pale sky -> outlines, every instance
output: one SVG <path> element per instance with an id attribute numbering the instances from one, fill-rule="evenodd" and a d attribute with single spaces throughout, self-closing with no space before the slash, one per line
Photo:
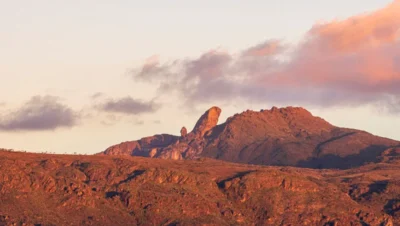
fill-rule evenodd
<path id="1" fill-rule="evenodd" d="M 327 24 L 345 20 L 353 16 L 371 14 L 393 2 L 389 0 L 259 0 L 240 1 L 236 0 L 202 1 L 174 0 L 168 1 L 102 0 L 70 1 L 48 0 L 0 0 L 0 147 L 38 152 L 45 151 L 60 153 L 97 153 L 114 144 L 160 133 L 178 134 L 182 126 L 192 129 L 199 116 L 213 104 L 222 107 L 221 124 L 228 116 L 250 109 L 256 110 L 272 108 L 273 104 L 283 108 L 288 103 L 305 107 L 315 115 L 322 117 L 334 125 L 365 130 L 374 134 L 400 140 L 400 103 L 396 91 L 381 91 L 392 87 L 374 83 L 379 75 L 379 82 L 391 80 L 394 85 L 400 80 L 399 69 L 391 65 L 391 71 L 368 65 L 365 74 L 371 83 L 361 87 L 357 93 L 346 90 L 339 95 L 333 91 L 336 80 L 327 86 L 321 83 L 320 97 L 316 99 L 315 92 L 288 100 L 287 93 L 274 92 L 278 95 L 271 99 L 268 92 L 254 91 L 250 85 L 230 98 L 211 85 L 227 83 L 198 83 L 208 87 L 197 87 L 200 91 L 186 95 L 191 90 L 182 86 L 169 88 L 165 92 L 159 89 L 160 81 L 144 81 L 133 78 L 144 65 L 155 60 L 156 65 L 172 68 L 170 62 L 177 60 L 179 65 L 203 76 L 203 67 L 212 67 L 212 73 L 220 72 L 213 60 L 228 60 L 231 73 L 256 73 L 254 67 L 264 68 L 269 61 L 251 61 L 251 70 L 233 70 L 238 66 L 243 66 L 240 56 L 244 51 L 272 40 L 278 40 L 293 49 L 299 46 L 298 55 L 306 56 L 301 47 L 306 35 L 317 24 Z M 382 59 L 390 59 L 395 63 L 400 60 L 398 31 L 400 19 L 387 11 L 388 19 L 377 25 L 370 35 L 374 40 L 373 47 L 370 41 L 360 49 L 351 49 L 355 55 L 365 51 L 378 51 L 376 45 L 382 48 L 393 44 L 391 53 L 379 49 Z M 226 53 L 227 58 L 215 58 L 215 53 L 210 53 L 210 60 L 203 64 L 199 57 L 214 49 Z M 393 111 L 383 111 L 388 106 L 375 103 L 388 101 L 379 97 L 391 94 L 396 105 Z M 389 23 L 397 38 L 388 41 L 375 33 L 384 29 L 385 38 Z M 319 77 L 318 71 L 305 70 L 298 73 L 312 74 L 324 81 L 332 77 Z M 351 95 L 351 101 L 338 101 L 339 96 Z M 379 91 L 362 95 L 366 88 L 375 88 Z M 317 27 L 318 35 L 325 38 L 326 31 Z M 305 84 L 297 84 L 296 88 L 302 90 Z M 303 69 L 298 61 L 293 67 Z M 169 86 L 175 85 L 166 77 Z M 206 92 L 207 97 L 197 96 Z M 346 73 L 345 65 L 340 73 Z M 366 41 L 365 37 L 356 41 Z M 349 26 L 338 23 L 340 27 Z M 236 59 L 232 64 L 231 57 Z M 262 79 L 257 81 L 270 82 Z M 311 85 L 320 83 L 306 83 Z M 279 85 L 273 87 L 279 89 Z"/>

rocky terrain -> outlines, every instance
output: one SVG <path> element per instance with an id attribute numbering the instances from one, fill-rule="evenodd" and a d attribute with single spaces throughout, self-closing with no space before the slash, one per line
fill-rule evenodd
<path id="1" fill-rule="evenodd" d="M 293 166 L 312 168 L 334 168 L 347 169 L 363 165 L 370 162 L 378 162 L 383 152 L 391 147 L 398 146 L 400 142 L 376 136 L 366 132 L 358 130 L 336 127 L 322 119 L 314 116 L 305 109 L 297 107 L 278 108 L 274 107 L 269 110 L 262 110 L 258 112 L 249 110 L 231 117 L 223 123 L 218 125 L 218 121 L 221 111 L 219 107 L 212 107 L 202 115 L 189 134 L 184 126 L 181 131 L 181 136 L 176 136 L 163 134 L 144 138 L 138 141 L 130 141 L 115 145 L 107 149 L 100 155 L 128 155 L 167 159 L 196 159 L 202 157 L 208 157 L 232 162 L 262 165 Z"/>
<path id="2" fill-rule="evenodd" d="M 340 225 L 378 225 L 383 226 L 400 225 L 400 148 L 394 147 L 384 151 L 379 163 L 373 163 L 347 170 L 293 168 L 285 166 L 268 166 L 237 164 L 206 158 L 182 161 L 122 156 L 77 156 L 18 153 L 0 150 L 0 225 L 175 225 Z"/>
<path id="3" fill-rule="evenodd" d="M 190 132 L 183 126 L 179 136 L 161 134 L 115 145 L 95 156 L 20 153 L 9 150 L 0 150 L 0 225 L 27 225 L 31 226 L 60 225 L 253 225 L 319 225 L 323 226 L 356 225 L 387 226 L 400 225 L 400 142 L 375 136 L 363 131 L 337 127 L 301 108 L 286 108 L 244 112 L 228 118 L 226 122 L 218 124 L 221 109 L 213 107 L 203 114 Z"/>

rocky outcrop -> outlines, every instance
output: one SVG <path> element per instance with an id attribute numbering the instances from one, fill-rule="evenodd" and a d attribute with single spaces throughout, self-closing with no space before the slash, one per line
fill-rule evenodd
<path id="1" fill-rule="evenodd" d="M 366 132 L 353 129 L 342 128 L 332 125 L 323 119 L 312 115 L 309 111 L 300 107 L 292 107 L 280 108 L 274 107 L 269 110 L 254 111 L 248 110 L 228 118 L 226 122 L 217 125 L 221 110 L 217 107 L 212 107 L 201 116 L 190 133 L 185 133 L 185 126 L 181 130 L 181 136 L 177 137 L 170 135 L 156 136 L 121 144 L 108 149 L 103 154 L 114 155 L 125 154 L 129 155 L 168 159 L 195 159 L 201 157 L 208 157 L 232 162 L 247 163 L 261 165 L 278 165 L 297 166 L 311 168 L 341 168 L 345 169 L 360 166 L 372 162 L 378 162 L 388 158 L 381 157 L 387 149 L 399 145 L 398 141 L 375 136 Z"/>
<path id="2" fill-rule="evenodd" d="M 187 135 L 187 131 L 186 127 L 182 127 L 180 131 L 181 135 L 181 137 L 185 137 Z"/>
<path id="3" fill-rule="evenodd" d="M 198 136 L 203 137 L 206 133 L 217 125 L 219 117 L 221 113 L 221 109 L 219 107 L 215 107 L 215 106 L 211 108 L 204 113 L 197 122 L 192 132 L 193 133 Z"/>
<path id="4" fill-rule="evenodd" d="M 161 135 L 156 135 L 148 137 L 143 138 L 137 141 L 131 141 L 125 142 L 112 146 L 108 148 L 103 152 L 99 153 L 99 155 L 117 155 L 140 156 L 151 157 L 156 155 L 158 149 L 169 146 L 177 141 L 179 137 L 173 135 L 165 134 L 159 134 Z"/>
<path id="5" fill-rule="evenodd" d="M 110 155 L 124 155 L 133 156 L 135 151 L 136 150 L 141 148 L 140 142 L 138 141 L 126 141 L 128 142 L 123 142 L 119 144 L 111 146 L 111 147 L 108 148 L 103 152 L 99 154 Z"/>
<path id="6" fill-rule="evenodd" d="M 100 154 L 111 155 L 121 155 L 142 156 L 154 158 L 171 159 L 177 160 L 186 159 L 194 159 L 200 157 L 206 143 L 204 135 L 217 125 L 221 110 L 219 107 L 212 107 L 203 114 L 197 122 L 192 132 L 188 133 L 186 127 L 182 127 L 180 131 L 181 136 L 177 137 L 172 135 L 163 134 L 144 138 L 138 141 L 134 141 L 126 142 L 116 145 L 110 147 Z"/>
<path id="7" fill-rule="evenodd" d="M 221 113 L 221 109 L 217 107 L 212 107 L 203 114 L 197 122 L 193 130 L 188 134 L 184 133 L 186 128 L 184 126 L 181 131 L 181 136 L 177 142 L 173 144 L 161 149 L 160 154 L 154 157 L 166 159 L 173 159 L 177 160 L 184 159 L 195 159 L 200 157 L 205 147 L 206 141 L 205 135 L 217 125 L 219 117 Z"/>

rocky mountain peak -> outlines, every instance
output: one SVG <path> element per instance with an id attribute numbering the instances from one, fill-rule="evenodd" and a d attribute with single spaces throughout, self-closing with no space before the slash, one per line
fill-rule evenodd
<path id="1" fill-rule="evenodd" d="M 393 146 L 397 146 L 399 142 L 379 137 L 358 130 L 336 127 L 323 119 L 315 116 L 305 109 L 300 107 L 273 108 L 259 111 L 248 110 L 228 118 L 227 122 L 217 125 L 222 110 L 217 107 L 212 107 L 201 116 L 194 127 L 193 131 L 189 132 L 183 127 L 179 136 L 165 134 L 152 136 L 135 141 L 127 142 L 108 148 L 103 154 L 108 155 L 129 155 L 178 160 L 183 159 L 196 159 L 202 157 L 208 157 L 233 162 L 267 165 L 286 165 L 313 168 L 349 168 L 371 162 L 381 161 L 381 153 Z M 389 151 L 385 159 L 397 159 L 396 155 Z"/>
<path id="2" fill-rule="evenodd" d="M 221 113 L 221 109 L 219 107 L 213 106 L 215 107 L 212 107 L 203 114 L 197 122 L 192 132 L 193 133 L 202 137 L 203 137 L 206 132 L 210 130 L 217 125 L 219 117 Z"/>

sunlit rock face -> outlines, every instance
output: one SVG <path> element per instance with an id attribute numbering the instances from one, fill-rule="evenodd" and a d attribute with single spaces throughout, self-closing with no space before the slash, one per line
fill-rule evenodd
<path id="1" fill-rule="evenodd" d="M 216 126 L 218 122 L 219 117 L 221 113 L 221 109 L 219 107 L 215 107 L 215 106 L 211 108 L 204 113 L 197 122 L 192 132 L 193 133 L 198 136 L 203 137 L 206 132 L 207 132 Z"/>

